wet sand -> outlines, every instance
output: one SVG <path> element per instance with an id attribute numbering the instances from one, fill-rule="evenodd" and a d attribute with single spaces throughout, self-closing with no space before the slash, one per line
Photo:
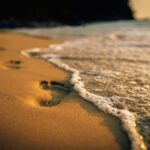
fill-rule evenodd
<path id="1" fill-rule="evenodd" d="M 43 107 L 39 105 L 39 100 L 44 99 L 53 99 L 54 92 L 50 90 L 43 90 L 39 85 L 41 80 L 50 81 L 68 81 L 71 75 L 53 65 L 38 59 L 28 59 L 20 54 L 21 50 L 38 47 L 47 47 L 50 43 L 59 42 L 51 39 L 44 39 L 8 33 L 1 33 L 0 36 L 0 106 L 0 149 L 20 149 L 24 150 L 29 149 L 35 150 L 48 149 L 90 149 L 104 149 L 106 150 L 129 149 L 129 142 L 121 127 L 119 120 L 113 117 L 107 115 L 99 111 L 96 107 L 80 98 L 77 93 L 73 91 L 63 97 L 62 101 L 58 105 L 51 107 Z"/>

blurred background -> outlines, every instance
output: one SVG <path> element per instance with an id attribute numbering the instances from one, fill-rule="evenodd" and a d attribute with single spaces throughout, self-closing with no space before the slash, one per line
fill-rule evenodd
<path id="1" fill-rule="evenodd" d="M 94 22 L 103 21 L 126 20 L 130 20 L 134 19 L 143 20 L 150 19 L 150 0 L 42 0 L 44 1 L 38 0 L 27 1 L 23 0 L 15 0 L 11 1 L 7 0 L 2 0 L 0 3 L 0 27 L 6 27 L 10 28 L 17 27 L 28 27 L 45 26 L 70 25 L 77 25 Z"/>
<path id="2" fill-rule="evenodd" d="M 130 0 L 130 5 L 133 10 L 134 14 L 133 14 L 135 18 L 136 19 L 141 20 L 145 19 L 143 20 L 149 20 L 150 18 L 150 0 Z"/>

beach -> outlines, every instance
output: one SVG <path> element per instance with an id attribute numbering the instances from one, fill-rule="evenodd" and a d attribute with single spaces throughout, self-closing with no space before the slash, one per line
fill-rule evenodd
<path id="1" fill-rule="evenodd" d="M 0 82 L 1 80 L 0 89 L 0 149 L 13 149 L 17 150 L 21 149 L 23 150 L 30 149 L 34 150 L 49 149 L 85 149 L 90 150 L 103 149 L 107 150 L 128 149 L 130 148 L 130 142 L 122 127 L 121 122 L 116 118 L 102 112 L 95 106 L 91 103 L 85 100 L 78 95 L 79 94 L 72 89 L 69 93 L 61 92 L 61 102 L 54 106 L 49 107 L 41 105 L 40 101 L 44 99 L 48 99 L 52 100 L 60 94 L 58 90 L 44 89 L 40 86 L 41 81 L 45 81 L 50 82 L 55 81 L 69 85 L 70 83 L 71 73 L 65 71 L 46 61 L 36 58 L 28 58 L 22 55 L 21 56 L 21 51 L 28 49 L 39 48 L 44 48 L 51 44 L 57 44 L 62 43 L 62 40 L 54 40 L 50 38 L 43 38 L 20 35 L 15 33 L 1 32 L 0 35 Z"/>
<path id="2" fill-rule="evenodd" d="M 116 117 L 121 121 L 122 128 L 128 135 L 131 142 L 131 148 L 134 150 L 149 149 L 150 133 L 149 118 L 150 114 L 149 107 L 150 106 L 149 99 L 149 95 L 150 85 L 149 81 L 150 75 L 149 69 L 150 47 L 149 43 L 150 39 L 149 25 L 150 21 L 120 21 L 116 22 L 99 22 L 76 27 L 67 26 L 50 28 L 43 28 L 27 29 L 25 28 L 12 30 L 12 32 L 22 34 L 39 37 L 58 39 L 65 41 L 63 43 L 51 44 L 44 48 L 37 48 L 22 50 L 21 54 L 30 59 L 37 58 L 53 64 L 62 69 L 71 73 L 70 83 L 73 85 L 73 88 L 82 98 L 96 106 L 99 110 Z M 44 101 L 44 105 L 48 105 Z"/>

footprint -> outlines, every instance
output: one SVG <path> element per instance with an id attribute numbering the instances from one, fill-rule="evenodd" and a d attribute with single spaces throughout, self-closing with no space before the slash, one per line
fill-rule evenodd
<path id="1" fill-rule="evenodd" d="M 8 61 L 1 63 L 1 67 L 4 69 L 20 69 L 21 67 L 21 63 L 23 63 L 19 60 L 12 60 Z"/>
<path id="2" fill-rule="evenodd" d="M 59 82 L 55 81 L 51 81 L 50 83 L 53 88 L 59 90 L 59 89 L 69 93 L 70 91 L 71 93 L 72 87 L 72 86 Z"/>
<path id="3" fill-rule="evenodd" d="M 47 81 L 41 81 L 40 83 L 40 87 L 45 90 L 49 89 L 49 86 Z"/>
<path id="4" fill-rule="evenodd" d="M 0 47 L 0 51 L 5 51 L 6 49 L 2 47 Z"/>
<path id="5" fill-rule="evenodd" d="M 51 81 L 49 84 L 47 81 L 41 81 L 40 83 L 40 87 L 45 90 L 51 90 L 53 93 L 53 98 L 52 100 L 46 99 L 40 99 L 40 105 L 43 106 L 47 107 L 54 106 L 55 106 L 61 102 L 65 96 L 67 96 L 72 90 L 72 86 L 70 85 L 65 84 L 65 83 L 55 81 Z"/>

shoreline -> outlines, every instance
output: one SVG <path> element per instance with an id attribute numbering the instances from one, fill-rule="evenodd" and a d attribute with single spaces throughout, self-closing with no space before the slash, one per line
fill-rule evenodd
<path id="1" fill-rule="evenodd" d="M 149 103 L 147 97 L 149 86 L 148 77 L 144 74 L 149 75 L 149 71 L 147 70 L 149 61 L 148 57 L 149 47 L 148 41 L 149 35 L 142 32 L 139 34 L 138 32 L 137 36 L 129 34 L 130 35 L 114 34 L 107 35 L 103 37 L 94 37 L 92 38 L 88 37 L 84 39 L 79 38 L 79 39 L 72 41 L 67 41 L 61 44 L 57 45 L 51 45 L 47 48 L 41 49 L 39 48 L 37 52 L 33 51 L 42 59 L 52 62 L 60 67 L 75 73 L 77 78 L 74 84 L 78 86 L 77 91 L 83 93 L 83 97 L 85 97 L 97 105 L 101 109 L 120 118 L 125 126 L 124 127 L 133 142 L 134 148 L 137 149 L 137 148 L 146 149 L 146 144 L 149 145 L 148 118 L 149 111 L 146 104 Z M 145 92 L 137 94 L 135 89 L 139 86 L 138 82 L 139 82 L 137 74 L 139 74 L 144 87 L 148 87 L 148 88 L 144 88 Z M 30 50 L 25 52 L 27 55 L 32 56 L 32 48 L 30 54 Z M 113 50 L 114 55 L 109 57 L 109 53 Z M 104 104 L 99 101 L 103 101 L 107 103 Z M 97 55 L 102 55 L 102 57 L 97 57 Z M 143 109 L 141 109 L 141 104 L 142 102 Z M 80 79 L 84 82 L 80 83 Z M 139 91 L 143 91 L 141 87 Z M 92 92 L 87 94 L 87 91 Z M 85 85 L 84 89 L 81 87 Z M 111 83 L 108 79 L 112 80 Z M 113 65 L 113 68 L 109 67 Z M 97 95 L 92 95 L 91 93 L 95 94 Z M 92 52 L 89 50 L 94 50 Z M 102 61 L 97 61 L 102 59 Z M 139 67 L 141 69 L 136 69 Z M 86 75 L 81 75 L 84 73 Z M 143 52 L 141 49 L 142 46 Z M 106 71 L 105 69 L 109 69 Z"/>
<path id="2" fill-rule="evenodd" d="M 0 69 L 1 73 L 0 77 L 2 82 L 0 88 L 1 91 L 0 96 L 1 100 L 0 102 L 1 111 L 0 116 L 2 124 L 0 126 L 1 133 L 0 140 L 1 140 L 0 147 L 4 147 L 7 149 L 32 149 L 42 149 L 40 148 L 49 149 L 51 148 L 56 149 L 63 149 L 61 148 L 70 149 L 94 149 L 92 148 L 98 149 L 102 148 L 109 149 L 111 145 L 111 149 L 125 149 L 130 147 L 123 131 L 119 120 L 98 110 L 95 106 L 83 100 L 74 92 L 72 92 L 63 99 L 61 103 L 54 107 L 41 107 L 36 104 L 39 97 L 46 97 L 50 98 L 52 95 L 52 91 L 44 91 L 38 87 L 41 80 L 60 81 L 69 80 L 70 76 L 69 74 L 53 65 L 38 59 L 29 59 L 20 55 L 21 50 L 37 47 L 45 47 L 52 43 L 59 42 L 51 39 L 44 39 L 30 37 L 9 33 L 2 33 L 0 36 L 1 41 L 0 46 L 5 48 L 5 50 L 0 52 L 1 54 Z M 11 59 L 16 60 L 21 60 L 21 64 L 19 69 L 14 69 L 14 66 L 7 64 Z"/>

